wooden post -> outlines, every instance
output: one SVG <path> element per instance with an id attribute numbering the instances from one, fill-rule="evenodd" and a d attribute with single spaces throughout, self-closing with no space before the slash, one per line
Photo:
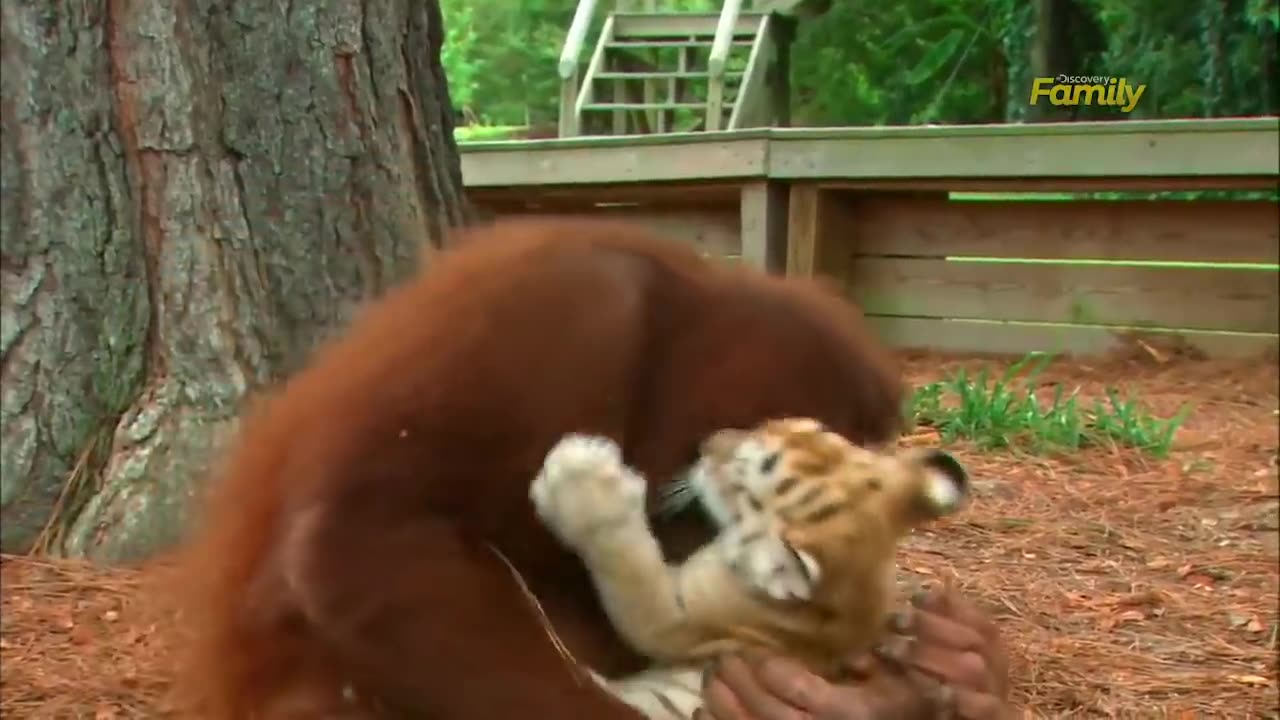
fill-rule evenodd
<path id="1" fill-rule="evenodd" d="M 627 111 L 619 109 L 612 112 L 612 134 L 618 136 L 627 134 L 628 124 Z M 627 85 L 625 79 L 615 79 L 612 83 L 612 103 L 630 103 Z M 621 59 L 615 56 L 605 65 L 608 69 L 615 72 L 622 69 Z"/>
<path id="2" fill-rule="evenodd" d="M 612 120 L 612 134 L 616 136 L 627 134 L 627 110 L 616 110 L 610 113 Z M 626 81 L 621 79 L 612 81 L 612 103 L 629 103 Z M 633 8 L 632 0 L 615 0 L 615 12 L 631 12 Z M 607 60 L 604 64 L 605 69 L 612 71 L 617 71 L 621 69 L 621 63 L 615 55 L 611 60 Z"/>
<path id="3" fill-rule="evenodd" d="M 794 18 L 775 16 L 772 25 L 775 54 L 772 78 L 773 82 L 770 84 L 771 110 L 770 124 L 779 127 L 791 127 L 791 57 L 797 22 Z"/>
<path id="4" fill-rule="evenodd" d="M 787 237 L 787 256 L 786 271 L 788 275 L 803 276 L 812 276 L 815 269 L 815 259 L 819 241 L 818 235 L 820 202 L 820 190 L 816 185 L 796 183 L 791 186 L 789 202 Z"/>
<path id="5" fill-rule="evenodd" d="M 659 133 L 664 132 L 661 110 L 654 107 L 658 102 L 658 86 L 659 80 L 647 77 L 643 82 L 643 102 L 650 107 L 644 111 L 643 115 L 646 119 L 648 133 Z M 642 55 L 656 69 L 659 63 L 659 55 L 657 50 L 649 50 Z M 644 12 L 654 14 L 658 13 L 656 0 L 644 0 Z"/>
<path id="6" fill-rule="evenodd" d="M 834 280 L 843 287 L 852 261 L 853 249 L 841 240 L 850 235 L 848 223 L 852 214 L 847 207 L 839 203 L 833 191 L 811 183 L 791 185 L 788 212 L 786 270 L 788 275 L 811 277 L 824 274 Z"/>
<path id="7" fill-rule="evenodd" d="M 741 254 L 744 262 L 767 272 L 782 273 L 787 271 L 787 217 L 788 193 L 786 185 L 780 182 L 758 181 L 743 186 L 740 192 L 741 242 Z"/>
<path id="8" fill-rule="evenodd" d="M 558 136 L 562 138 L 577 136 L 580 131 L 576 110 L 579 82 L 579 70 L 574 66 L 569 78 L 561 78 L 561 90 L 559 107 L 558 130 Z"/>

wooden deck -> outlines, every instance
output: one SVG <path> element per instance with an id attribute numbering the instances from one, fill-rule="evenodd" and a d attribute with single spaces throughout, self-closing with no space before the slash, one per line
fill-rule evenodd
<path id="1" fill-rule="evenodd" d="M 654 224 L 717 257 L 791 275 L 819 273 L 838 278 L 891 343 L 904 347 L 1019 353 L 1036 350 L 1082 353 L 1103 351 L 1131 332 L 1174 334 L 1212 355 L 1248 355 L 1276 349 L 1280 320 L 1280 214 L 1274 201 L 1106 199 L 1025 199 L 1028 192 L 1072 192 L 1238 189 L 1275 191 L 1280 180 L 1280 132 L 1276 118 L 894 128 L 763 129 L 731 132 L 476 143 L 461 146 L 464 178 L 473 203 L 491 213 L 570 212 L 621 215 Z M 955 192 L 997 192 L 1013 196 L 976 201 L 955 197 Z"/>

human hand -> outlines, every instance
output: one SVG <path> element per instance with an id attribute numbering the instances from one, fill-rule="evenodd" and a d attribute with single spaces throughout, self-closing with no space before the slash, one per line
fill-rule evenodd
<path id="1" fill-rule="evenodd" d="M 755 655 L 726 658 L 707 675 L 704 691 L 705 708 L 699 716 L 708 720 L 877 720 L 954 717 L 966 720 L 997 720 L 1007 715 L 1007 659 L 994 624 L 972 604 L 948 589 L 913 597 L 913 609 L 893 615 L 889 636 L 876 653 L 851 660 L 854 682 L 846 684 L 829 683 L 788 659 Z"/>
<path id="2" fill-rule="evenodd" d="M 975 605 L 950 587 L 915 594 L 911 608 L 895 613 L 891 620 L 891 632 L 875 653 L 880 659 L 923 674 L 942 685 L 945 704 L 950 705 L 955 716 L 967 720 L 988 720 L 1005 717 L 1008 712 L 1008 657 L 995 623 Z"/>
<path id="3" fill-rule="evenodd" d="M 704 706 L 695 716 L 695 720 L 908 720 L 938 717 L 943 707 L 937 694 L 921 693 L 918 683 L 913 683 L 903 674 L 883 673 L 859 684 L 836 684 L 815 675 L 794 661 L 778 656 L 743 655 L 726 657 L 706 676 L 703 691 Z M 941 687 L 935 683 L 930 683 L 929 688 Z"/>

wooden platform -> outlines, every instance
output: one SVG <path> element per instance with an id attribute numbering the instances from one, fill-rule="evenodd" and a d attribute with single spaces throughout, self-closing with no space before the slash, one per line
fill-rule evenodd
<path id="1" fill-rule="evenodd" d="M 1212 355 L 1247 355 L 1276 350 L 1280 321 L 1280 211 L 1272 200 L 1027 199 L 1026 193 L 1238 189 L 1275 191 L 1280 177 L 1280 135 L 1276 118 L 1243 119 L 895 128 L 768 129 L 717 133 L 477 143 L 461 145 L 464 178 L 473 203 L 489 213 L 571 212 L 619 215 L 654 224 L 716 257 L 789 274 L 826 274 L 839 280 L 891 343 L 904 347 L 1016 353 L 1039 350 L 1086 354 L 1109 349 L 1119 337 L 1138 333 L 1173 334 Z M 1002 198 L 968 199 L 955 193 L 1002 193 Z"/>

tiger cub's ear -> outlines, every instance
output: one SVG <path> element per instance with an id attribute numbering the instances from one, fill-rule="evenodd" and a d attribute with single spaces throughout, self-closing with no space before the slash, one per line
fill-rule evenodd
<path id="1" fill-rule="evenodd" d="M 969 484 L 967 472 L 961 463 L 948 453 L 937 449 L 929 449 L 916 452 L 912 460 L 919 465 L 921 473 L 920 499 L 924 510 L 932 517 L 940 517 L 956 511 L 963 503 L 969 492 Z"/>

